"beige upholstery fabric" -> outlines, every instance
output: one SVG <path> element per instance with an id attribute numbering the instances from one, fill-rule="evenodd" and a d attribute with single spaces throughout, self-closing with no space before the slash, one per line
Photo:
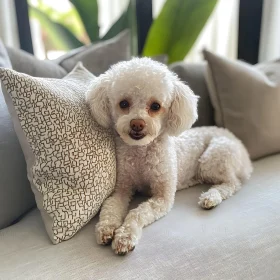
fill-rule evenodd
<path id="1" fill-rule="evenodd" d="M 216 124 L 227 128 L 234 133 L 237 137 L 241 139 L 247 148 L 252 159 L 258 158 L 275 153 L 280 152 L 280 126 L 279 122 L 280 118 L 280 61 L 277 61 L 259 65 L 253 66 L 240 61 L 233 61 L 220 57 L 205 50 L 204 55 L 208 62 L 207 80 L 211 98 L 215 111 L 215 116 Z"/>
<path id="2" fill-rule="evenodd" d="M 95 77 L 79 63 L 72 72 L 62 79 L 56 79 L 36 78 L 7 69 L 0 69 L 0 77 L 5 88 L 4 95 L 19 139 L 27 162 L 28 175 L 36 200 L 37 206 L 41 211 L 47 231 L 52 241 L 56 243 L 69 239 L 89 221 L 98 211 L 102 203 L 111 193 L 115 185 L 116 170 L 114 141 L 111 133 L 98 125 L 93 119 L 85 100 L 85 93 Z"/>
<path id="3" fill-rule="evenodd" d="M 207 187 L 199 186 L 177 192 L 174 209 L 165 217 L 144 229 L 142 239 L 133 253 L 123 257 L 115 256 L 110 247 L 98 246 L 95 241 L 94 228 L 97 218 L 92 221 L 75 236 L 68 241 L 55 246 L 51 244 L 44 230 L 42 221 L 38 211 L 33 211 L 17 224 L 13 226 L 0 231 L 0 279 L 11 280 L 23 279 L 50 280 L 56 279 L 75 280 L 91 279 L 106 280 L 123 279 L 132 280 L 136 279 L 147 280 L 155 279 L 202 280 L 269 280 L 279 280 L 280 270 L 280 213 L 279 209 L 280 193 L 280 155 L 275 155 L 258 161 L 254 163 L 255 170 L 251 179 L 238 193 L 211 211 L 205 211 L 197 205 L 199 193 Z"/>

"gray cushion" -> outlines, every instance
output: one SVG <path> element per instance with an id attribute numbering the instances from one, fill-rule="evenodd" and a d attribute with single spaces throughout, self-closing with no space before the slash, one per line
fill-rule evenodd
<path id="1" fill-rule="evenodd" d="M 280 61 L 265 63 L 253 66 L 241 61 L 232 60 L 204 51 L 204 55 L 208 63 L 206 78 L 210 94 L 211 99 L 215 109 L 215 120 L 217 125 L 228 129 L 236 135 L 245 145 L 252 159 L 256 159 L 261 157 L 280 152 L 280 127 L 279 123 L 280 115 Z"/>
<path id="2" fill-rule="evenodd" d="M 187 64 L 184 62 L 178 62 L 170 65 L 170 69 L 176 73 L 182 81 L 186 82 L 189 85 L 196 95 L 200 96 L 198 107 L 198 119 L 193 126 L 211 126 L 215 124 L 214 119 L 214 111 L 211 103 L 209 94 L 204 76 L 204 73 L 206 69 L 206 64 Z"/>
<path id="3" fill-rule="evenodd" d="M 94 233 L 95 218 L 72 239 L 56 246 L 51 245 L 43 225 L 40 215 L 37 210 L 32 212 L 16 225 L 0 231 L 0 279 L 30 279 L 103 279 L 150 279 L 188 279 L 192 280 L 223 279 L 231 280 L 250 279 L 262 280 L 273 279 L 279 279 L 280 271 L 280 213 L 279 209 L 280 191 L 279 187 L 280 175 L 280 154 L 253 163 L 255 170 L 252 177 L 238 193 L 211 211 L 206 211 L 200 208 L 197 203 L 199 195 L 207 187 L 199 186 L 177 192 L 174 209 L 168 215 L 144 229 L 142 238 L 133 253 L 125 257 L 115 256 L 110 247 L 103 247 L 96 244 Z"/>
<path id="4" fill-rule="evenodd" d="M 0 229 L 11 224 L 15 220 L 24 213 L 35 205 L 34 197 L 27 179 L 26 170 L 26 166 L 23 154 L 16 135 L 14 129 L 0 86 Z M 5 49 L 5 48 L 0 40 L 0 67 L 7 67 L 11 68 L 11 64 Z"/>
<path id="5" fill-rule="evenodd" d="M 24 51 L 11 48 L 7 47 L 7 50 L 14 70 L 18 71 L 19 72 L 25 73 L 34 77 L 60 78 L 64 77 L 67 73 L 67 71 L 60 66 L 48 60 L 40 60 L 36 58 L 32 55 Z"/>
<path id="6" fill-rule="evenodd" d="M 115 37 L 109 40 L 103 41 L 99 43 L 86 46 L 73 50 L 61 57 L 54 61 L 62 66 L 68 73 L 74 68 L 77 63 L 81 61 L 88 70 L 95 75 L 99 75 L 108 70 L 110 66 L 120 61 L 126 60 L 130 60 L 130 40 L 129 31 L 125 30 Z"/>

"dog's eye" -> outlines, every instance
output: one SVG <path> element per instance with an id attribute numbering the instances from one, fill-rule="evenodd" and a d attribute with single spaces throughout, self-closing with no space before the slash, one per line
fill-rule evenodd
<path id="1" fill-rule="evenodd" d="M 126 100 L 124 100 L 119 103 L 120 108 L 124 109 L 129 107 L 129 102 Z"/>
<path id="2" fill-rule="evenodd" d="M 151 104 L 150 109 L 154 111 L 158 111 L 160 109 L 160 105 L 157 103 L 155 102 Z"/>

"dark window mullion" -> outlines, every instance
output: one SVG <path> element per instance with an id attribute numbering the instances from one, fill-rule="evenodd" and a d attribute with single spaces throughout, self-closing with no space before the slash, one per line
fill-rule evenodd
<path id="1" fill-rule="evenodd" d="M 21 49 L 33 54 L 33 47 L 31 33 L 29 18 L 27 0 L 14 0 L 15 4 L 17 20 L 19 37 L 20 45 Z"/>
<path id="2" fill-rule="evenodd" d="M 238 50 L 238 59 L 242 59 L 249 63 L 254 64 L 258 63 L 259 49 L 260 44 L 261 24 L 262 20 L 263 0 L 240 0 L 239 11 Z"/>
<path id="3" fill-rule="evenodd" d="M 148 32 L 153 21 L 152 8 L 152 0 L 136 0 L 136 13 L 137 23 L 138 43 L 138 52 L 141 56 L 145 42 Z"/>

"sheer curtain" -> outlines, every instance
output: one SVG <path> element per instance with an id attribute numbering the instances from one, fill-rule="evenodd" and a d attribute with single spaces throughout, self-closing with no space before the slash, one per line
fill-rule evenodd
<path id="1" fill-rule="evenodd" d="M 19 48 L 19 42 L 17 26 L 16 14 L 15 9 L 14 0 L 0 0 L 0 37 L 6 45 L 12 47 Z"/>
<path id="2" fill-rule="evenodd" d="M 203 48 L 205 48 L 217 54 L 233 59 L 237 58 L 238 36 L 238 20 L 239 0 L 219 0 L 216 7 L 198 38 L 193 47 L 185 59 L 188 62 L 197 62 L 202 60 L 202 56 L 201 52 Z"/>
<path id="3" fill-rule="evenodd" d="M 259 59 L 260 62 L 265 61 L 272 60 L 280 58 L 280 38 L 279 34 L 280 24 L 280 0 L 264 0 L 262 19 L 261 36 L 260 42 Z"/>
<path id="4" fill-rule="evenodd" d="M 129 0 L 98 0 L 99 14 L 100 35 L 103 36 L 108 31 L 111 26 L 119 17 L 127 7 L 129 2 Z"/>

